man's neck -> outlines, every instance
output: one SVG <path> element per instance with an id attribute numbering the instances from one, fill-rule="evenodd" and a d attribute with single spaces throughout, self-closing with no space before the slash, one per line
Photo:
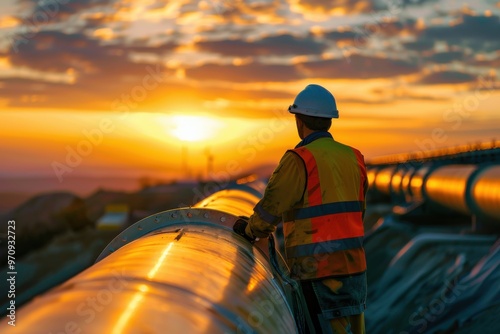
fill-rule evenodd
<path id="1" fill-rule="evenodd" d="M 299 142 L 295 148 L 297 148 L 308 144 L 319 138 L 324 137 L 328 137 L 333 138 L 333 137 L 329 132 L 325 131 L 312 131 L 311 133 Z"/>
<path id="2" fill-rule="evenodd" d="M 309 129 L 305 127 L 304 126 L 303 133 L 302 135 L 304 136 L 300 139 L 303 139 L 310 135 L 311 134 L 315 132 L 317 132 L 317 131 Z"/>

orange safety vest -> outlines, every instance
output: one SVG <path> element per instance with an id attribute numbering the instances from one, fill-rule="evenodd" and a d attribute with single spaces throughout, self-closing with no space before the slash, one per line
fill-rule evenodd
<path id="1" fill-rule="evenodd" d="M 367 179 L 363 156 L 358 150 L 339 143 L 330 138 L 320 138 L 304 146 L 291 150 L 299 156 L 304 161 L 307 173 L 307 189 L 304 193 L 303 200 L 299 206 L 283 214 L 286 259 L 293 276 L 299 279 L 311 279 L 332 276 L 341 276 L 364 272 L 366 268 L 366 260 L 362 243 L 364 234 L 363 219 L 363 211 L 365 207 L 365 190 Z"/>

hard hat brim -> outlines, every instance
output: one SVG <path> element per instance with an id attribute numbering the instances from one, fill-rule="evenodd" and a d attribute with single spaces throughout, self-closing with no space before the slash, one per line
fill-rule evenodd
<path id="1" fill-rule="evenodd" d="M 290 107 L 288 111 L 292 114 L 301 114 L 307 116 L 315 117 L 332 119 L 333 118 L 339 118 L 339 111 L 337 110 L 333 113 L 336 113 L 332 116 L 331 114 L 319 113 L 314 113 L 314 115 L 309 112 L 300 110 L 301 109 L 293 109 L 293 111 Z"/>

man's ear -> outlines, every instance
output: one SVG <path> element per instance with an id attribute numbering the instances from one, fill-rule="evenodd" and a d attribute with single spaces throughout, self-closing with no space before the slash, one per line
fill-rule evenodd
<path id="1" fill-rule="evenodd" d="M 295 115 L 297 131 L 300 138 L 303 139 L 303 135 L 304 125 L 303 121 L 296 115 Z"/>

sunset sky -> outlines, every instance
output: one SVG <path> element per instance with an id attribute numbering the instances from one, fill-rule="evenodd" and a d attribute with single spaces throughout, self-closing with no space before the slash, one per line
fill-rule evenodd
<path id="1" fill-rule="evenodd" d="M 236 173 L 244 169 L 276 164 L 284 151 L 299 142 L 293 118 L 286 110 L 298 92 L 310 83 L 322 84 L 335 95 L 341 118 L 334 120 L 331 132 L 336 139 L 360 149 L 368 160 L 381 155 L 418 151 L 500 139 L 500 19 L 500 1 L 395 0 L 377 1 L 337 0 L 203 0 L 122 0 L 3 0 L 0 5 L 0 178 L 29 175 L 53 176 L 55 182 L 78 176 L 151 176 L 169 179 L 206 174 L 208 157 L 213 156 L 214 172 Z"/>

